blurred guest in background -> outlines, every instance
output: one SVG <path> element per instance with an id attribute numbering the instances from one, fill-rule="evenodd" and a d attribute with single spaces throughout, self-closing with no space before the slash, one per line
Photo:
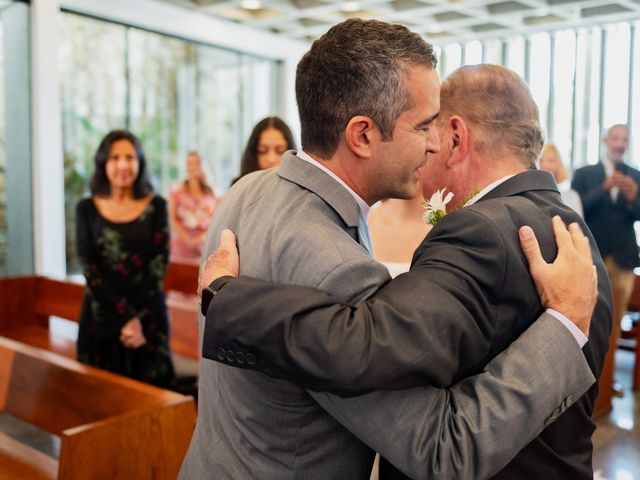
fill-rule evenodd
<path id="1" fill-rule="evenodd" d="M 634 222 L 640 220 L 640 199 L 638 195 L 638 189 L 640 185 L 640 172 L 624 163 L 624 157 L 629 145 L 629 130 L 626 125 L 616 124 L 609 129 L 604 139 L 607 154 L 599 163 L 581 168 L 575 171 L 572 186 L 580 195 L 584 209 L 585 220 L 595 239 L 608 271 L 612 286 L 614 313 L 610 349 L 615 350 L 620 332 L 620 323 L 626 311 L 635 281 L 634 269 L 640 265 L 637 242 L 634 229 Z M 618 386 L 613 392 L 618 395 L 623 394 Z M 612 364 L 613 371 L 614 355 L 609 355 L 608 359 Z"/>
<path id="2" fill-rule="evenodd" d="M 423 240 L 432 226 L 426 223 L 423 217 L 425 211 L 423 195 L 419 194 L 412 199 L 405 200 L 399 199 L 388 199 L 381 202 L 379 206 L 372 208 L 368 217 L 369 228 L 374 257 L 388 268 L 392 278 L 409 270 L 414 252 Z"/>
<path id="3" fill-rule="evenodd" d="M 132 134 L 123 130 L 116 130 L 109 133 L 102 141 L 95 155 L 95 171 L 91 180 L 91 197 L 81 200 L 77 206 L 76 233 L 78 255 L 87 281 L 80 321 L 78 344 L 78 361 L 163 387 L 174 386 L 174 369 L 169 348 L 167 311 L 162 287 L 169 251 L 169 238 L 166 203 L 164 199 L 154 193 L 148 177 L 145 157 L 139 140 Z"/>
<path id="4" fill-rule="evenodd" d="M 570 180 L 557 148 L 554 144 L 550 143 L 545 145 L 542 151 L 539 164 L 541 170 L 545 170 L 551 173 L 555 179 L 563 201 L 566 205 L 570 207 L 584 218 L 582 203 L 579 194 L 571 188 Z"/>
<path id="5" fill-rule="evenodd" d="M 197 263 L 200 259 L 208 224 L 216 207 L 217 199 L 212 188 L 207 183 L 201 164 L 201 159 L 197 152 L 189 152 L 186 161 L 186 178 L 172 189 L 169 199 L 170 215 L 172 229 L 171 246 L 171 256 L 173 260 Z"/>
<path id="6" fill-rule="evenodd" d="M 282 154 L 288 150 L 292 150 L 296 148 L 294 139 L 291 130 L 283 120 L 278 117 L 267 117 L 256 124 L 250 135 L 242 157 L 240 175 L 232 181 L 232 185 L 244 176 L 252 172 L 278 166 L 281 160 Z"/>

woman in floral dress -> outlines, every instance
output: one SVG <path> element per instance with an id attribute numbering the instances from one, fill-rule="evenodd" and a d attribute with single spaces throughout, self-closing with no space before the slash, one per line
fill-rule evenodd
<path id="1" fill-rule="evenodd" d="M 81 315 L 78 342 L 78 361 L 163 387 L 172 387 L 175 383 L 175 375 L 169 348 L 169 325 L 162 285 L 168 259 L 169 239 L 166 201 L 159 196 L 154 195 L 148 177 L 143 150 L 137 138 L 127 131 L 116 130 L 109 133 L 102 141 L 95 155 L 95 171 L 91 181 L 91 197 L 81 200 L 77 206 L 77 249 L 87 283 Z"/>
<path id="2" fill-rule="evenodd" d="M 208 185 L 203 171 L 200 158 L 197 152 L 190 152 L 187 156 L 186 167 L 187 178 L 172 189 L 169 199 L 171 223 L 172 227 L 171 244 L 171 258 L 175 261 L 198 264 L 200 259 L 209 223 L 216 207 L 217 199 L 212 188 Z"/>

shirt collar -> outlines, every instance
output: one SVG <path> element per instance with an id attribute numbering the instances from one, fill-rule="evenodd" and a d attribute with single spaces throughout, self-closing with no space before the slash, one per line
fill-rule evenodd
<path id="1" fill-rule="evenodd" d="M 608 176 L 612 175 L 615 169 L 615 165 L 613 161 L 611 161 L 606 155 L 602 161 L 606 176 Z"/>
<path id="2" fill-rule="evenodd" d="M 465 207 L 474 204 L 484 196 L 504 182 L 513 177 L 513 173 L 512 175 L 508 175 L 501 178 L 493 182 L 485 187 L 479 192 L 468 200 L 464 205 Z"/>
<path id="3" fill-rule="evenodd" d="M 340 177 L 313 158 L 301 149 L 299 149 L 295 152 L 297 157 L 315 166 L 325 172 L 345 188 L 353 197 L 358 205 L 365 220 L 367 219 L 370 207 L 362 198 L 345 183 Z"/>

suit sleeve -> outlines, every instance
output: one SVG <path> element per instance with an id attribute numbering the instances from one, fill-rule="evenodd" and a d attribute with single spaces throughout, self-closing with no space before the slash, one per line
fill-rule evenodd
<path id="1" fill-rule="evenodd" d="M 217 295 L 207 314 L 204 343 L 209 345 L 211 354 L 204 357 L 219 361 L 214 351 L 219 347 L 251 352 L 258 360 L 253 367 L 269 375 L 289 380 L 312 390 L 329 391 L 343 395 L 354 395 L 381 389 L 399 389 L 422 385 L 449 386 L 457 379 L 475 373 L 487 363 L 496 325 L 493 291 L 501 292 L 505 279 L 507 250 L 498 231 L 475 211 L 452 219 L 448 226 L 443 219 L 416 254 L 411 271 L 398 277 L 373 296 L 355 307 L 339 303 L 336 297 L 311 288 L 275 285 L 243 277 L 229 282 Z"/>
<path id="2" fill-rule="evenodd" d="M 544 315 L 507 349 L 488 364 L 483 372 L 465 379 L 448 389 L 420 387 L 402 391 L 380 391 L 357 397 L 343 398 L 328 393 L 313 393 L 314 398 L 333 416 L 355 435 L 410 477 L 418 479 L 487 478 L 497 473 L 545 428 L 585 393 L 595 381 L 582 352 L 569 332 L 548 314 Z"/>

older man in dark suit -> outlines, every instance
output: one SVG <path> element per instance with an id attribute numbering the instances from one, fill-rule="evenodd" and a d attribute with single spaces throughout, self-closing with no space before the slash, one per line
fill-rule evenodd
<path id="1" fill-rule="evenodd" d="M 610 348 L 615 350 L 620 332 L 620 323 L 626 311 L 633 288 L 635 279 L 633 269 L 640 265 L 638 249 L 633 223 L 640 219 L 640 199 L 638 193 L 640 182 L 640 172 L 624 163 L 624 157 L 629 145 L 629 129 L 626 125 L 616 124 L 608 130 L 604 140 L 606 155 L 599 163 L 578 169 L 574 174 L 572 188 L 579 193 L 584 209 L 585 220 L 593 235 L 603 258 L 612 284 L 614 314 Z M 614 354 L 609 357 L 611 362 L 610 369 L 614 369 Z M 614 389 L 615 394 L 622 395 L 620 389 Z"/>
<path id="2" fill-rule="evenodd" d="M 292 380 L 311 389 L 333 390 L 345 394 L 358 394 L 376 389 L 405 388 L 426 384 L 446 385 L 479 372 L 533 322 L 543 309 L 518 243 L 518 229 L 527 223 L 536 230 L 545 259 L 553 258 L 557 252 L 549 218 L 557 216 L 585 227 L 578 214 L 564 205 L 551 175 L 535 170 L 534 163 L 542 145 L 537 108 L 525 83 L 505 67 L 484 65 L 461 68 L 444 81 L 441 91 L 441 111 L 436 124 L 441 141 L 440 151 L 430 157 L 421 174 L 427 195 L 446 186 L 462 208 L 441 218 L 414 255 L 411 271 L 400 276 L 357 307 L 337 304 L 334 297 L 305 287 L 279 287 L 244 277 L 226 283 L 208 310 L 205 348 L 245 349 L 261 360 L 250 368 Z M 529 444 L 494 478 L 525 478 L 592 479 L 591 436 L 595 428 L 591 415 L 597 390 L 596 385 Z M 580 247 L 592 252 L 600 279 L 598 301 L 584 353 L 595 376 L 599 375 L 607 349 L 611 322 L 610 285 L 592 237 Z M 407 474 L 424 478 L 402 463 L 404 456 L 387 457 Z M 386 478 L 399 478 L 401 474 L 385 472 Z"/>

